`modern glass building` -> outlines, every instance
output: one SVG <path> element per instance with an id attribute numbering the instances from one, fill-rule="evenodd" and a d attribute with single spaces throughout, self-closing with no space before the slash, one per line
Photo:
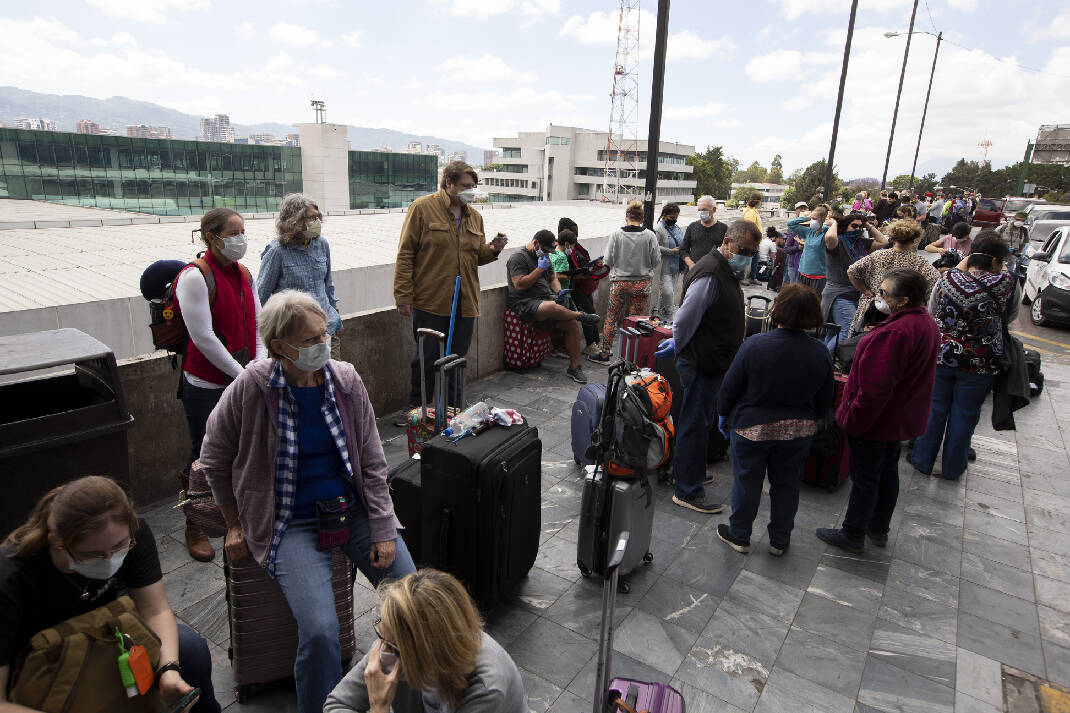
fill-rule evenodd
<path id="1" fill-rule="evenodd" d="M 348 151 L 348 169 L 350 208 L 355 209 L 404 207 L 420 196 L 435 192 L 437 188 L 437 156 L 433 155 L 378 152 L 373 151 Z"/>
<path id="2" fill-rule="evenodd" d="M 1 128 L 0 133 L 0 198 L 29 199 L 163 215 L 199 214 L 212 207 L 225 206 L 244 212 L 273 212 L 285 194 L 303 189 L 300 148 L 191 141 L 147 139 Z"/>

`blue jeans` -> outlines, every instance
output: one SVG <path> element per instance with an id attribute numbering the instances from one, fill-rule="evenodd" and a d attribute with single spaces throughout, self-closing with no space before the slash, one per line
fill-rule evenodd
<path id="1" fill-rule="evenodd" d="M 785 277 L 783 283 L 785 285 L 797 281 L 798 275 L 797 268 L 791 265 L 792 257 L 788 256 L 786 261 L 785 272 Z"/>
<path id="2" fill-rule="evenodd" d="M 673 274 L 666 268 L 661 275 L 659 296 L 658 303 L 655 315 L 666 321 L 671 322 L 677 309 L 674 300 L 675 287 L 677 282 L 678 274 Z"/>
<path id="3" fill-rule="evenodd" d="M 331 551 L 316 550 L 318 536 L 316 520 L 292 520 L 282 538 L 276 556 L 276 576 L 296 621 L 298 629 L 298 651 L 294 666 L 299 713 L 320 713 L 327 696 L 342 678 L 339 629 L 331 578 Z M 374 568 L 369 559 L 371 543 L 367 517 L 360 509 L 351 518 L 351 539 L 342 549 L 374 586 L 385 578 L 399 578 L 416 570 L 413 561 L 401 537 L 396 535 L 396 555 L 394 563 L 386 570 Z"/>
<path id="4" fill-rule="evenodd" d="M 750 267 L 749 276 L 751 280 L 756 280 L 758 272 L 759 266 L 759 257 L 757 253 L 752 257 Z"/>
<path id="5" fill-rule="evenodd" d="M 192 708 L 191 713 L 219 713 L 221 708 L 215 697 L 211 676 L 212 668 L 211 654 L 204 638 L 184 623 L 178 622 L 179 646 L 179 658 L 182 678 L 191 686 L 201 690 L 197 704 Z"/>
<path id="6" fill-rule="evenodd" d="M 712 377 L 698 372 L 684 357 L 678 357 L 676 364 L 682 387 L 683 393 L 676 438 L 676 454 L 674 463 L 675 493 L 679 498 L 690 499 L 704 495 L 703 481 L 706 470 L 708 441 L 710 431 L 717 421 L 716 403 L 723 376 Z"/>
<path id="7" fill-rule="evenodd" d="M 842 528 L 844 535 L 856 542 L 864 542 L 865 534 L 888 535 L 889 524 L 897 502 L 899 491 L 898 464 L 901 448 L 900 441 L 888 442 L 861 438 L 848 434 L 850 473 L 852 483 L 847 510 L 844 517 Z"/>
<path id="8" fill-rule="evenodd" d="M 971 373 L 942 365 L 937 367 L 928 424 L 925 434 L 916 440 L 913 453 L 910 458 L 912 465 L 923 473 L 931 474 L 939 450 L 943 442 L 942 478 L 956 481 L 966 471 L 971 438 L 980 417 L 981 408 L 992 387 L 996 376 Z"/>
<path id="9" fill-rule="evenodd" d="M 850 336 L 850 328 L 858 308 L 858 298 L 836 297 L 831 305 L 828 317 L 830 322 L 840 326 L 839 337 L 833 332 L 826 335 L 826 345 L 834 358 L 835 356 L 835 348 L 838 342 L 844 342 Z"/>
<path id="10" fill-rule="evenodd" d="M 810 448 L 812 438 L 808 436 L 789 440 L 752 441 L 733 431 L 729 435 L 734 478 L 731 499 L 732 512 L 729 521 L 730 534 L 737 539 L 749 541 L 753 522 L 758 512 L 764 478 L 768 475 L 770 486 L 770 504 L 771 518 L 768 527 L 770 544 L 782 545 L 789 542 L 799 501 L 799 489 L 803 474 L 803 467 Z"/>

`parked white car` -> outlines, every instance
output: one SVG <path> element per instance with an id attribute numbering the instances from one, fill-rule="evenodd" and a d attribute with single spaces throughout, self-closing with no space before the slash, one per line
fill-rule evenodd
<path id="1" fill-rule="evenodd" d="M 1027 233 L 1029 242 L 1043 240 L 1056 228 L 1061 226 L 1070 225 L 1070 206 L 1050 204 L 1034 204 L 1027 209 L 1027 216 L 1024 228 Z"/>
<path id="2" fill-rule="evenodd" d="M 1039 325 L 1055 322 L 1070 324 L 1070 225 L 1055 228 L 1044 241 L 1043 246 L 1039 251 L 1031 246 L 1026 249 L 1029 260 L 1023 294 L 1023 304 L 1031 304 L 1030 316 L 1033 323 Z"/>

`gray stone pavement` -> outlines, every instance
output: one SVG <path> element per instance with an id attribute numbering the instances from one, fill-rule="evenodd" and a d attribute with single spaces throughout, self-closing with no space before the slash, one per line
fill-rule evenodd
<path id="1" fill-rule="evenodd" d="M 1066 685 L 1070 679 L 1070 364 L 1045 362 L 1046 391 L 1017 414 L 1017 432 L 993 432 L 987 405 L 973 443 L 979 455 L 962 481 L 952 483 L 918 474 L 904 461 L 900 466 L 901 492 L 888 547 L 854 557 L 826 546 L 812 534 L 815 527 L 839 524 L 849 487 L 831 493 L 804 485 L 790 552 L 777 559 L 765 550 L 766 501 L 757 517 L 753 553 L 741 556 L 716 539 L 715 528 L 728 514 L 706 516 L 674 506 L 668 486 L 658 486 L 653 545 L 654 561 L 631 577 L 632 592 L 618 596 L 614 674 L 671 683 L 684 692 L 689 710 L 704 713 L 807 711 L 837 713 L 910 712 L 994 713 L 1003 709 L 1002 663 Z M 536 565 L 514 596 L 490 616 L 487 629 L 510 651 L 523 673 L 532 712 L 590 711 L 600 607 L 601 582 L 582 579 L 574 561 L 583 474 L 570 455 L 569 411 L 577 386 L 564 376 L 565 361 L 550 359 L 528 374 L 499 373 L 469 386 L 469 398 L 520 409 L 539 430 L 544 443 L 542 540 Z M 182 516 L 163 502 L 146 513 L 159 541 L 168 597 L 179 616 L 210 640 L 218 698 L 229 711 L 295 711 L 292 681 L 269 685 L 244 704 L 234 703 L 227 652 L 228 638 L 221 564 L 191 562 L 181 543 Z M 354 606 L 359 647 L 372 643 L 376 596 L 358 575 Z M 380 433 L 392 465 L 407 457 L 404 430 L 380 418 Z M 714 466 L 713 494 L 727 500 L 732 485 L 728 463 Z M 601 368 L 587 362 L 587 374 L 595 379 Z"/>

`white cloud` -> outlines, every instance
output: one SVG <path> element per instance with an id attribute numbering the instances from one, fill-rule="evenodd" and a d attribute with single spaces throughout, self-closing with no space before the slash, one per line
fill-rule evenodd
<path id="1" fill-rule="evenodd" d="M 741 119 L 722 119 L 717 121 L 716 121 L 711 125 L 713 128 L 732 129 L 740 128 L 744 125 Z"/>
<path id="2" fill-rule="evenodd" d="M 128 46 L 133 47 L 137 45 L 137 41 L 134 36 L 126 32 L 116 32 L 111 36 L 110 43 L 115 46 Z"/>
<path id="3" fill-rule="evenodd" d="M 426 87 L 423 81 L 412 76 L 402 87 L 405 92 L 422 92 Z"/>
<path id="4" fill-rule="evenodd" d="M 615 44 L 618 38 L 619 20 L 619 13 L 597 11 L 591 13 L 586 18 L 581 15 L 573 15 L 567 19 L 559 32 L 560 36 L 571 37 L 585 44 Z M 639 19 L 640 27 L 656 28 L 656 17 L 652 12 L 642 10 Z M 652 32 L 646 33 L 640 32 L 640 41 L 642 45 L 653 45 Z"/>
<path id="5" fill-rule="evenodd" d="M 355 29 L 350 32 L 342 35 L 340 39 L 344 45 L 354 48 L 358 47 L 360 44 L 362 31 L 358 29 Z"/>
<path id="6" fill-rule="evenodd" d="M 139 22 L 156 23 L 166 22 L 168 13 L 172 10 L 184 11 L 199 10 L 207 10 L 210 6 L 209 0 L 87 0 L 88 3 L 110 17 Z"/>
<path id="7" fill-rule="evenodd" d="M 488 52 L 477 57 L 471 56 L 463 56 L 455 58 L 440 68 L 440 72 L 443 77 L 451 76 L 459 69 L 465 70 L 467 82 L 478 84 L 506 82 L 510 85 L 531 83 L 536 80 L 535 72 L 518 70 L 511 67 L 501 58 Z"/>
<path id="8" fill-rule="evenodd" d="M 1041 31 L 1047 36 L 1070 39 L 1070 11 L 1066 11 L 1049 20 Z"/>
<path id="9" fill-rule="evenodd" d="M 780 81 L 798 81 L 797 71 L 804 68 L 811 68 L 817 66 L 835 64 L 839 59 L 835 53 L 827 52 L 808 52 L 804 53 L 797 50 L 785 50 L 781 49 L 755 57 L 748 61 L 744 69 L 748 77 L 757 82 Z"/>
<path id="10" fill-rule="evenodd" d="M 672 119 L 692 119 L 713 117 L 719 115 L 725 110 L 726 106 L 723 102 L 712 101 L 708 101 L 701 105 L 681 106 L 673 106 L 665 107 L 664 112 L 665 118 Z"/>
<path id="11" fill-rule="evenodd" d="M 272 41 L 297 47 L 307 48 L 312 47 L 320 47 L 324 48 L 331 47 L 333 43 L 329 40 L 321 38 L 315 30 L 293 23 L 282 21 L 272 26 L 269 32 L 269 36 Z"/>
<path id="12" fill-rule="evenodd" d="M 708 40 L 689 30 L 684 30 L 669 37 L 667 56 L 667 60 L 704 59 L 708 59 L 716 52 L 721 56 L 735 52 L 735 44 L 730 38 L 712 39 Z"/>
<path id="13" fill-rule="evenodd" d="M 254 24 L 247 21 L 239 24 L 238 29 L 238 33 L 241 38 L 245 40 L 253 40 L 258 38 L 259 34 Z"/>
<path id="14" fill-rule="evenodd" d="M 977 6 L 977 0 L 947 0 L 948 6 L 955 9 L 969 11 L 975 10 Z"/>
<path id="15" fill-rule="evenodd" d="M 429 0 L 430 4 L 438 6 L 446 6 L 450 15 L 455 17 L 483 19 L 515 12 L 527 21 L 534 21 L 549 15 L 556 15 L 560 13 L 561 0 Z"/>
<path id="16" fill-rule="evenodd" d="M 521 13 L 526 17 L 535 19 L 540 18 L 545 15 L 557 15 L 560 11 L 560 0 L 524 0 L 521 4 Z"/>

